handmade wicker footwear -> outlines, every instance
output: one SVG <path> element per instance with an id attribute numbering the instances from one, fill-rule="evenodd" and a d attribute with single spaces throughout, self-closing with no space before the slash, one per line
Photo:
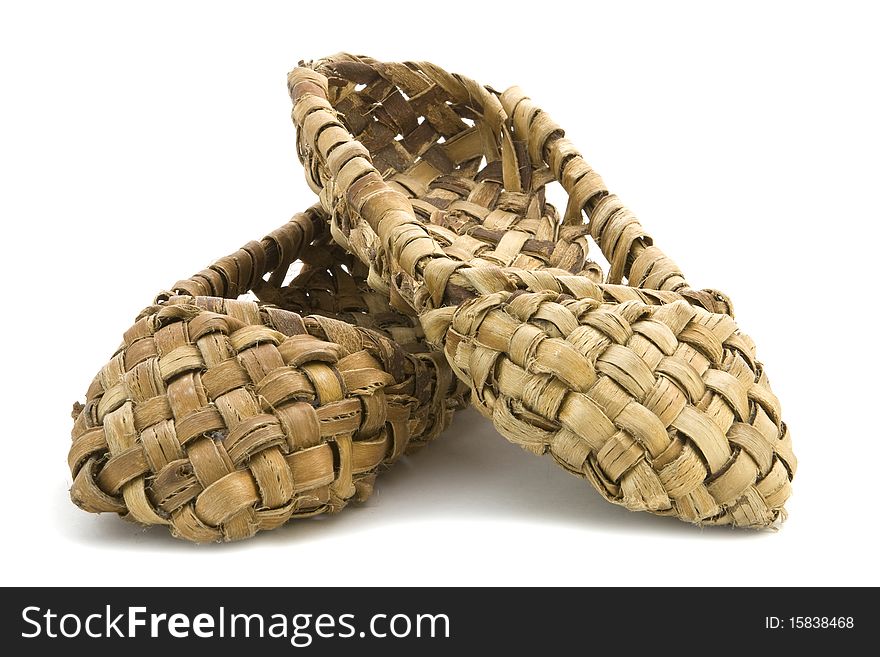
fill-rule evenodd
<path id="1" fill-rule="evenodd" d="M 125 334 L 122 346 L 91 383 L 84 406 L 77 403 L 69 463 L 74 480 L 70 498 L 83 509 L 93 512 L 113 511 L 141 523 L 168 525 L 175 536 L 195 541 L 236 540 L 285 524 L 290 518 L 337 511 L 353 499 L 368 498 L 378 469 L 434 437 L 449 423 L 453 410 L 463 405 L 466 389 L 456 380 L 441 354 L 429 352 L 417 322 L 390 309 L 386 300 L 369 291 L 362 279 L 367 270 L 327 241 L 328 219 L 313 207 L 259 242 L 252 242 L 160 296 Z M 286 284 L 287 273 L 299 258 L 304 264 L 299 274 Z M 267 303 L 236 299 L 249 290 Z"/>
<path id="2" fill-rule="evenodd" d="M 369 286 L 387 295 L 393 308 L 419 317 L 431 343 L 442 349 L 455 373 L 472 389 L 472 402 L 509 439 L 537 453 L 549 452 L 564 468 L 585 477 L 611 502 L 696 523 L 765 527 L 781 516 L 796 467 L 790 437 L 751 340 L 736 327 L 728 298 L 716 291 L 692 289 L 678 267 L 659 248 L 545 112 L 515 87 L 501 93 L 427 63 L 382 63 L 369 58 L 342 54 L 298 66 L 288 77 L 298 144 L 307 180 L 331 218 L 333 238 L 370 267 Z M 570 197 L 562 220 L 545 200 L 545 185 L 558 180 Z M 587 260 L 589 235 L 611 264 L 603 284 L 598 266 Z"/>

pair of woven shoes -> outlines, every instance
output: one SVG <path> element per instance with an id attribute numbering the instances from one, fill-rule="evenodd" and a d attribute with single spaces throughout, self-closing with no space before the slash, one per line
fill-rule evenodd
<path id="1" fill-rule="evenodd" d="M 781 518 L 796 465 L 787 430 L 751 341 L 734 323 L 730 301 L 715 290 L 696 290 L 583 159 L 559 126 L 516 87 L 501 93 L 427 63 L 388 63 L 342 54 L 301 65 L 289 75 L 298 153 L 319 203 L 258 242 L 252 242 L 160 295 L 124 335 L 123 344 L 90 384 L 85 405 L 77 404 L 70 457 L 73 502 L 89 512 L 113 511 L 142 524 L 166 524 L 175 536 L 195 541 L 237 540 L 301 517 L 340 510 L 351 500 L 366 499 L 381 468 L 440 434 L 468 399 L 506 438 L 537 454 L 549 453 L 564 468 L 583 477 L 611 502 L 696 523 L 765 528 Z M 563 217 L 545 200 L 545 187 L 556 180 L 569 195 Z M 587 256 L 591 239 L 610 263 L 606 276 Z"/>

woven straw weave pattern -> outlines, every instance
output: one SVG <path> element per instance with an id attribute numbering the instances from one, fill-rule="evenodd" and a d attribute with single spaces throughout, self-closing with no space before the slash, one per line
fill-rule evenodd
<path id="1" fill-rule="evenodd" d="M 442 348 L 455 373 L 471 388 L 473 402 L 507 438 L 537 453 L 550 453 L 563 467 L 588 479 L 607 499 L 633 509 L 675 516 L 694 523 L 764 527 L 780 517 L 796 467 L 790 437 L 751 340 L 735 325 L 730 299 L 716 291 L 692 289 L 678 266 L 657 246 L 632 213 L 613 195 L 549 116 L 516 87 L 500 93 L 425 62 L 389 63 L 343 54 L 297 67 L 289 78 L 298 150 L 308 181 L 332 219 L 332 237 L 370 268 L 367 281 L 399 310 L 418 316 L 431 343 Z M 544 197 L 547 183 L 559 181 L 570 199 L 561 219 Z M 589 258 L 589 236 L 611 264 L 605 278 Z"/>
<path id="2" fill-rule="evenodd" d="M 291 518 L 338 511 L 350 501 L 368 498 L 379 468 L 436 436 L 450 421 L 453 410 L 463 404 L 464 387 L 457 383 L 442 355 L 426 350 L 418 323 L 389 309 L 387 302 L 368 290 L 351 258 L 326 244 L 327 219 L 311 208 L 260 242 L 252 242 L 160 296 L 125 334 L 123 345 L 93 381 L 84 406 L 77 405 L 69 461 L 74 480 L 70 497 L 88 512 L 114 511 L 140 523 L 168 525 L 176 536 L 195 541 L 237 540 L 282 525 Z M 249 289 L 273 305 L 234 299 Z M 284 284 L 289 266 L 301 258 L 304 264 L 298 276 Z"/>

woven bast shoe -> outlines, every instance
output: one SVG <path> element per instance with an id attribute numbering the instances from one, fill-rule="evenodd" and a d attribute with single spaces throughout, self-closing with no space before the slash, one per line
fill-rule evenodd
<path id="1" fill-rule="evenodd" d="M 386 299 L 368 290 L 363 279 L 367 270 L 327 241 L 328 219 L 316 207 L 294 218 L 260 242 L 252 242 L 160 296 L 125 334 L 122 346 L 91 383 L 85 405 L 76 404 L 69 463 L 74 480 L 70 493 L 75 504 L 90 512 L 115 512 L 139 523 L 167 525 L 175 536 L 194 541 L 238 540 L 281 525 L 293 518 L 338 511 L 350 501 L 369 497 L 378 470 L 437 435 L 449 422 L 454 409 L 463 406 L 466 388 L 456 380 L 441 354 L 427 350 L 419 323 L 390 309 Z M 289 282 L 284 281 L 300 259 L 301 271 Z M 251 289 L 261 302 L 237 298 Z"/>
<path id="2" fill-rule="evenodd" d="M 611 502 L 695 523 L 766 527 L 783 515 L 796 465 L 787 428 L 751 341 L 735 324 L 729 299 L 716 291 L 695 289 L 573 146 L 559 126 L 516 87 L 501 93 L 427 63 L 382 63 L 369 58 L 342 54 L 298 66 L 288 77 L 299 153 L 308 181 L 331 218 L 332 237 L 370 268 L 367 281 L 399 310 L 419 317 L 430 342 L 443 350 L 454 372 L 472 389 L 472 402 L 509 439 L 537 453 L 549 453 L 566 469 L 583 476 Z M 545 200 L 545 185 L 558 180 L 569 196 L 563 217 Z M 611 266 L 603 279 L 599 267 L 588 260 L 589 240 L 596 242 Z"/>

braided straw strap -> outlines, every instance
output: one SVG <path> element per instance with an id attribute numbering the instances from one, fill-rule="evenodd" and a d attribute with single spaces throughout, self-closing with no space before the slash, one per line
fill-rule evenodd
<path id="1" fill-rule="evenodd" d="M 69 463 L 74 480 L 70 498 L 88 512 L 114 511 L 140 523 L 168 525 L 175 536 L 195 541 L 237 540 L 283 524 L 291 518 L 338 511 L 351 500 L 369 497 L 377 471 L 409 449 L 435 437 L 450 421 L 453 410 L 462 405 L 463 391 L 441 356 L 426 349 L 420 328 L 368 291 L 355 266 L 347 269 L 342 252 L 325 247 L 327 219 L 316 208 L 299 215 L 260 242 L 252 242 L 160 296 L 125 334 L 122 346 L 91 383 L 85 406 L 77 405 Z M 279 305 L 232 299 L 249 289 Z M 287 269 L 301 256 L 305 262 L 299 275 L 285 285 Z M 304 317 L 286 308 L 307 312 L 318 312 Z M 387 334 L 409 341 L 405 345 L 394 341 Z M 331 318 L 344 315 L 351 323 Z"/>
<path id="2" fill-rule="evenodd" d="M 608 499 L 634 510 L 647 510 L 696 523 L 765 527 L 781 516 L 796 466 L 788 432 L 750 339 L 737 329 L 728 298 L 712 290 L 696 290 L 567 140 L 562 129 L 516 87 L 501 94 L 427 63 L 390 64 L 344 54 L 300 66 L 288 76 L 299 152 L 308 182 L 331 217 L 333 238 L 370 267 L 368 283 L 388 295 L 393 307 L 418 315 L 431 343 L 441 347 L 454 371 L 471 388 L 473 401 L 506 437 L 538 453 L 549 452 L 565 468 L 587 478 Z M 562 220 L 545 198 L 545 185 L 558 180 L 570 197 Z M 598 266 L 588 260 L 588 236 L 597 243 L 611 265 L 604 284 Z"/>

